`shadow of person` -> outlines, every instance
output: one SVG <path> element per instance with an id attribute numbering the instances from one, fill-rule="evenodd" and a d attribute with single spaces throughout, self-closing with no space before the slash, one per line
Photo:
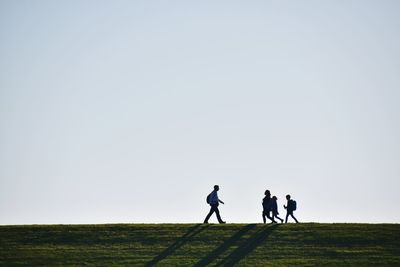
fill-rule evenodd
<path id="1" fill-rule="evenodd" d="M 235 243 L 241 239 L 244 234 L 245 236 L 245 234 L 256 226 L 256 224 L 248 224 L 241 228 L 239 231 L 229 238 L 222 244 L 214 250 L 210 252 L 210 253 L 197 263 L 193 266 L 197 267 L 204 266 L 211 263 L 213 261 L 220 255 Z"/>
<path id="2" fill-rule="evenodd" d="M 184 235 L 179 238 L 172 244 L 146 264 L 144 266 L 148 267 L 153 266 L 173 253 L 182 246 L 189 241 L 196 235 L 207 228 L 208 226 L 209 225 L 200 224 L 196 224 L 196 225 L 190 228 L 189 229 Z"/>
<path id="3" fill-rule="evenodd" d="M 278 224 L 272 224 L 274 225 L 270 225 L 266 226 L 259 230 L 255 233 L 242 244 L 238 247 L 226 257 L 217 265 L 219 266 L 233 266 L 235 265 L 249 254 L 257 247 L 267 240 L 268 236 L 278 227 Z"/>

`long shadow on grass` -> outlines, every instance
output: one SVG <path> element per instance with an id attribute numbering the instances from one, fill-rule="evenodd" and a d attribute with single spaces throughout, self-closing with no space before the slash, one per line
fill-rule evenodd
<path id="1" fill-rule="evenodd" d="M 202 231 L 206 229 L 208 225 L 197 224 L 189 229 L 184 235 L 179 238 L 171 245 L 145 265 L 147 267 L 153 266 L 165 258 L 172 254 L 186 243 L 191 240 L 194 236 L 198 234 Z"/>
<path id="2" fill-rule="evenodd" d="M 241 228 L 239 231 L 229 238 L 222 244 L 210 253 L 197 263 L 193 266 L 196 267 L 205 266 L 213 261 L 220 255 L 226 251 L 230 247 L 235 243 L 241 239 L 244 234 L 245 236 L 245 234 L 256 226 L 256 224 L 248 224 Z"/>
<path id="3" fill-rule="evenodd" d="M 257 247 L 267 240 L 268 236 L 278 227 L 278 224 L 272 224 L 274 225 L 269 225 L 259 230 L 255 233 L 242 244 L 238 247 L 217 265 L 219 266 L 233 266 L 248 255 L 249 254 Z"/>

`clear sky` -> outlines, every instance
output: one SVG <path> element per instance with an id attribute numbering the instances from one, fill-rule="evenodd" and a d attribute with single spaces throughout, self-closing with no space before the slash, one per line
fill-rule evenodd
<path id="1" fill-rule="evenodd" d="M 89 1 L 28 1 L 0 0 L 0 224 L 151 222 L 202 222 L 209 209 L 205 201 L 214 184 L 220 184 L 220 197 L 226 204 L 221 206 L 222 218 L 228 222 L 261 222 L 261 199 L 266 188 L 277 196 L 281 215 L 285 195 L 289 192 L 298 203 L 297 217 L 300 221 L 329 222 L 400 222 L 399 194 L 400 174 L 400 1 L 333 0 L 329 1 Z"/>

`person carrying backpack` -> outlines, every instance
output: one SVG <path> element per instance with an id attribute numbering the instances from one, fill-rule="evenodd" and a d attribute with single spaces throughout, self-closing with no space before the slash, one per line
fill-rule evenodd
<path id="1" fill-rule="evenodd" d="M 219 186 L 215 184 L 214 189 L 207 197 L 207 202 L 211 207 L 210 211 L 209 212 L 204 221 L 204 223 L 208 223 L 209 218 L 211 217 L 214 212 L 215 212 L 219 223 L 223 224 L 226 223 L 226 222 L 221 219 L 218 207 L 220 202 L 221 203 L 224 204 L 224 202 L 218 198 L 218 194 L 217 193 L 219 190 Z"/>
<path id="2" fill-rule="evenodd" d="M 297 224 L 298 222 L 298 220 L 294 217 L 293 213 L 297 208 L 297 204 L 295 200 L 292 200 L 290 195 L 286 195 L 287 203 L 287 205 L 284 205 L 284 207 L 287 211 L 285 223 L 287 223 L 289 214 L 293 219 L 294 219 Z"/>

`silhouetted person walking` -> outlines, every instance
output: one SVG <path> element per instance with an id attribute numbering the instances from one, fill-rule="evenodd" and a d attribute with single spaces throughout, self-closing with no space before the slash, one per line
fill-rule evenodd
<path id="1" fill-rule="evenodd" d="M 279 217 L 278 218 L 279 211 L 278 213 L 277 197 L 275 196 L 273 196 L 271 200 L 269 201 L 271 201 L 271 205 L 272 217 L 273 219 L 277 218 L 278 219 L 283 223 L 283 219 Z"/>
<path id="2" fill-rule="evenodd" d="M 298 220 L 294 217 L 293 212 L 297 209 L 297 205 L 296 201 L 292 200 L 290 195 L 286 195 L 287 203 L 287 205 L 284 205 L 284 207 L 287 211 L 285 223 L 287 223 L 289 214 L 298 224 Z"/>
<path id="3" fill-rule="evenodd" d="M 265 194 L 265 198 L 264 196 L 262 203 L 263 207 L 262 218 L 263 216 L 263 222 L 266 223 L 266 217 L 272 221 L 273 222 L 277 222 L 270 216 L 271 208 L 271 195 L 269 190 L 266 190 L 264 194 Z"/>
<path id="4" fill-rule="evenodd" d="M 219 190 L 219 186 L 215 184 L 214 189 L 207 197 L 207 202 L 211 207 L 210 211 L 206 217 L 204 221 L 204 223 L 208 223 L 209 218 L 211 217 L 214 212 L 215 212 L 218 220 L 220 224 L 227 223 L 221 219 L 218 207 L 220 202 L 221 203 L 224 204 L 224 202 L 218 198 L 218 194 L 217 193 Z"/>

